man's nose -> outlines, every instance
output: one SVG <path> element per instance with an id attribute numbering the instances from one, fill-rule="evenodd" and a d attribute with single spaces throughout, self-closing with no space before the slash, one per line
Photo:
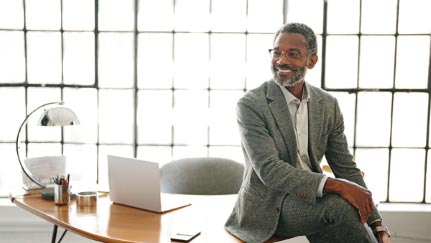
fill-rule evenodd
<path id="1" fill-rule="evenodd" d="M 290 64 L 291 60 L 289 59 L 285 53 L 283 53 L 277 61 L 278 64 Z"/>

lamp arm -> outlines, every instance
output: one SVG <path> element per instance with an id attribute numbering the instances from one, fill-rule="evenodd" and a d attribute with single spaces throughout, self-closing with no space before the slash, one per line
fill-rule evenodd
<path id="1" fill-rule="evenodd" d="M 19 148 L 19 140 L 22 129 L 26 124 L 31 115 L 40 109 L 46 106 L 55 104 L 59 104 L 61 105 L 65 103 L 62 101 L 58 101 L 60 102 L 50 102 L 42 105 L 38 107 L 28 114 L 24 120 L 21 124 L 19 128 L 18 133 L 16 139 L 16 150 L 18 161 L 22 170 L 28 178 L 42 188 L 43 188 L 47 187 L 44 185 L 36 179 L 28 169 L 23 164 L 20 157 Z"/>

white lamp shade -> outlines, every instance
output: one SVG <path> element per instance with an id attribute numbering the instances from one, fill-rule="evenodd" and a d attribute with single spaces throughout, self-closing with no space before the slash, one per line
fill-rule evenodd
<path id="1" fill-rule="evenodd" d="M 77 125 L 80 123 L 75 113 L 70 109 L 66 107 L 53 107 L 55 108 L 46 109 L 40 118 L 38 124 L 41 126 L 60 126 Z"/>

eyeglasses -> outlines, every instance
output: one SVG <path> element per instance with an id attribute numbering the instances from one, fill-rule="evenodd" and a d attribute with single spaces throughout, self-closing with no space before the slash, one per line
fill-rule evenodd
<path id="1" fill-rule="evenodd" d="M 302 53 L 301 52 L 297 50 L 293 50 L 283 51 L 276 49 L 270 49 L 268 50 L 272 58 L 276 59 L 280 59 L 284 54 L 288 59 L 296 60 L 294 59 L 299 59 L 302 55 Z"/>

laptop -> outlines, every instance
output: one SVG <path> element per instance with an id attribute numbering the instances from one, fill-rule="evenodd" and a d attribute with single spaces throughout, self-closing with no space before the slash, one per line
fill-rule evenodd
<path id="1" fill-rule="evenodd" d="M 111 201 L 115 203 L 142 209 L 155 212 L 162 213 L 187 206 L 192 204 L 173 194 L 161 193 L 160 188 L 160 173 L 159 164 L 154 162 L 146 161 L 134 158 L 130 158 L 108 155 L 108 169 L 109 193 Z"/>

